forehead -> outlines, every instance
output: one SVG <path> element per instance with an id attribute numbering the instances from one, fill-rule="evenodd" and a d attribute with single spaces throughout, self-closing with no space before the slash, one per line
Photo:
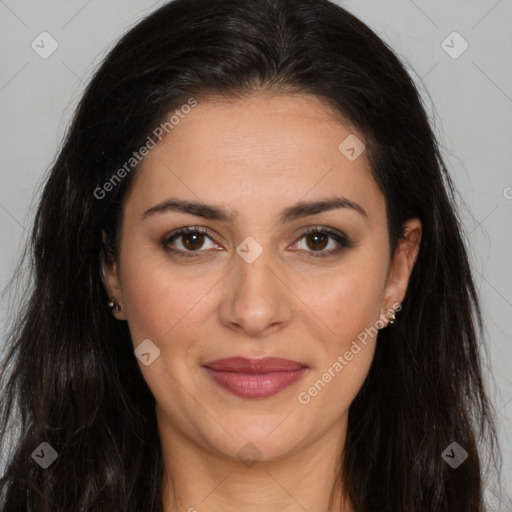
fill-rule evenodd
<path id="1" fill-rule="evenodd" d="M 168 138 L 169 146 L 188 145 L 190 149 L 187 155 L 188 159 L 198 162 L 208 162 L 210 169 L 219 160 L 222 164 L 239 162 L 246 165 L 240 168 L 241 173 L 245 167 L 263 166 L 268 163 L 268 172 L 284 167 L 288 168 L 287 162 L 295 162 L 303 158 L 331 161 L 333 153 L 336 157 L 337 141 L 341 133 L 350 133 L 348 129 L 343 127 L 326 105 L 317 98 L 307 95 L 272 95 L 266 93 L 253 95 L 245 99 L 213 98 L 202 101 L 187 115 L 179 123 Z M 157 157 L 159 151 L 155 151 L 152 156 Z M 215 156 L 215 160 L 210 160 L 210 156 Z"/>
<path id="2" fill-rule="evenodd" d="M 234 209 L 239 210 L 251 207 L 256 210 L 273 204 L 329 196 L 338 193 L 348 196 L 357 201 L 364 201 L 370 211 L 382 207 L 383 199 L 372 177 L 366 153 L 351 161 L 339 149 L 341 143 L 351 136 L 364 143 L 363 135 L 354 131 L 322 101 L 310 95 L 259 94 L 245 99 L 211 98 L 201 101 L 187 114 L 182 116 L 169 134 L 146 156 L 133 184 L 129 200 L 140 208 L 169 196 L 176 196 L 213 203 L 237 202 Z"/>

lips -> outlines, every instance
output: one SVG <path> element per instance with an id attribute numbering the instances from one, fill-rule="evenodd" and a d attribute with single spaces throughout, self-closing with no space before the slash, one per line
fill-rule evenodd
<path id="1" fill-rule="evenodd" d="M 302 377 L 308 368 L 305 364 L 286 359 L 269 357 L 260 359 L 255 359 L 240 357 L 232 357 L 217 360 L 205 364 L 204 368 L 217 385 L 235 395 L 245 398 L 265 398 L 276 394 L 290 386 Z"/>

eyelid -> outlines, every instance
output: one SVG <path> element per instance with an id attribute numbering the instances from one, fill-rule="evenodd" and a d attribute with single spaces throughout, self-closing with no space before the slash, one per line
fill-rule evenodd
<path id="1" fill-rule="evenodd" d="M 189 226 L 182 227 L 172 231 L 164 236 L 162 241 L 162 245 L 167 246 L 173 238 L 178 238 L 183 235 L 190 233 L 197 233 L 202 234 L 208 237 L 215 244 L 219 245 L 215 239 L 216 235 L 209 229 L 202 226 L 193 225 Z M 176 250 L 181 253 L 186 252 L 192 253 L 195 252 L 205 252 L 200 250 L 194 251 L 188 251 Z"/>
<path id="2" fill-rule="evenodd" d="M 327 251 L 322 250 L 320 251 L 306 251 L 307 256 L 305 257 L 312 259 L 323 258 L 332 256 L 333 257 L 338 255 L 345 250 L 351 248 L 356 247 L 354 243 L 345 233 L 338 229 L 325 226 L 316 225 L 308 228 L 302 231 L 294 244 L 296 244 L 309 234 L 316 233 L 324 234 L 333 240 L 338 244 L 338 248 Z"/>
<path id="3" fill-rule="evenodd" d="M 344 233 L 338 229 L 327 226 L 314 225 L 301 230 L 296 239 L 292 245 L 297 243 L 310 233 L 318 233 L 325 234 L 341 246 L 337 249 L 329 251 L 307 251 L 308 257 L 315 258 L 333 256 L 338 254 L 348 248 L 354 247 L 353 241 Z M 193 225 L 176 229 L 164 236 L 161 244 L 165 250 L 184 257 L 195 257 L 199 254 L 212 251 L 199 249 L 195 251 L 182 251 L 184 250 L 169 247 L 170 241 L 174 238 L 178 238 L 182 235 L 190 233 L 197 233 L 205 235 L 214 243 L 219 245 L 215 239 L 216 236 L 207 228 L 201 226 Z"/>

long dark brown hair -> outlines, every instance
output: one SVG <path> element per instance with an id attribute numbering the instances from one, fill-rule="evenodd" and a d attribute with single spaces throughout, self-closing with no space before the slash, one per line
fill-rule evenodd
<path id="1" fill-rule="evenodd" d="M 386 200 L 389 234 L 394 249 L 407 219 L 418 216 L 423 226 L 421 247 L 397 324 L 381 331 L 370 373 L 350 409 L 346 448 L 340 459 L 340 474 L 357 512 L 482 512 L 486 458 L 495 467 L 499 466 L 491 406 L 484 388 L 481 364 L 482 318 L 456 208 L 455 193 L 417 89 L 397 56 L 374 32 L 347 11 L 326 0 L 175 0 L 160 8 L 133 27 L 108 54 L 87 87 L 41 193 L 29 244 L 14 281 L 30 276 L 6 340 L 0 424 L 2 445 L 8 453 L 0 490 L 2 512 L 157 512 L 162 510 L 160 490 L 163 462 L 155 417 L 155 403 L 136 362 L 126 322 L 116 321 L 105 306 L 108 300 L 101 278 L 101 256 L 105 250 L 116 253 L 123 202 L 138 167 L 126 168 L 120 180 L 111 178 L 149 139 L 156 141 L 155 129 L 192 97 L 198 101 L 211 95 L 233 99 L 258 90 L 316 95 L 364 135 L 373 175 Z M 45 470 L 31 456 L 43 441 L 51 444 L 59 458 Z M 467 460 L 454 470 L 441 455 L 455 441 L 469 454 Z"/>

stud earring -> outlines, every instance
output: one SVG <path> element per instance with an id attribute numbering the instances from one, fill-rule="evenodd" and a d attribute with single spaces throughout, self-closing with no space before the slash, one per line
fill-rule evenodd
<path id="1" fill-rule="evenodd" d="M 121 311 L 121 308 L 119 304 L 118 305 L 114 299 L 113 299 L 108 302 L 108 306 L 113 312 L 117 312 Z"/>
<path id="2" fill-rule="evenodd" d="M 387 316 L 389 320 L 389 324 L 391 324 L 391 325 L 395 323 L 395 317 L 396 319 L 395 311 L 392 309 L 391 309 L 387 311 Z"/>

